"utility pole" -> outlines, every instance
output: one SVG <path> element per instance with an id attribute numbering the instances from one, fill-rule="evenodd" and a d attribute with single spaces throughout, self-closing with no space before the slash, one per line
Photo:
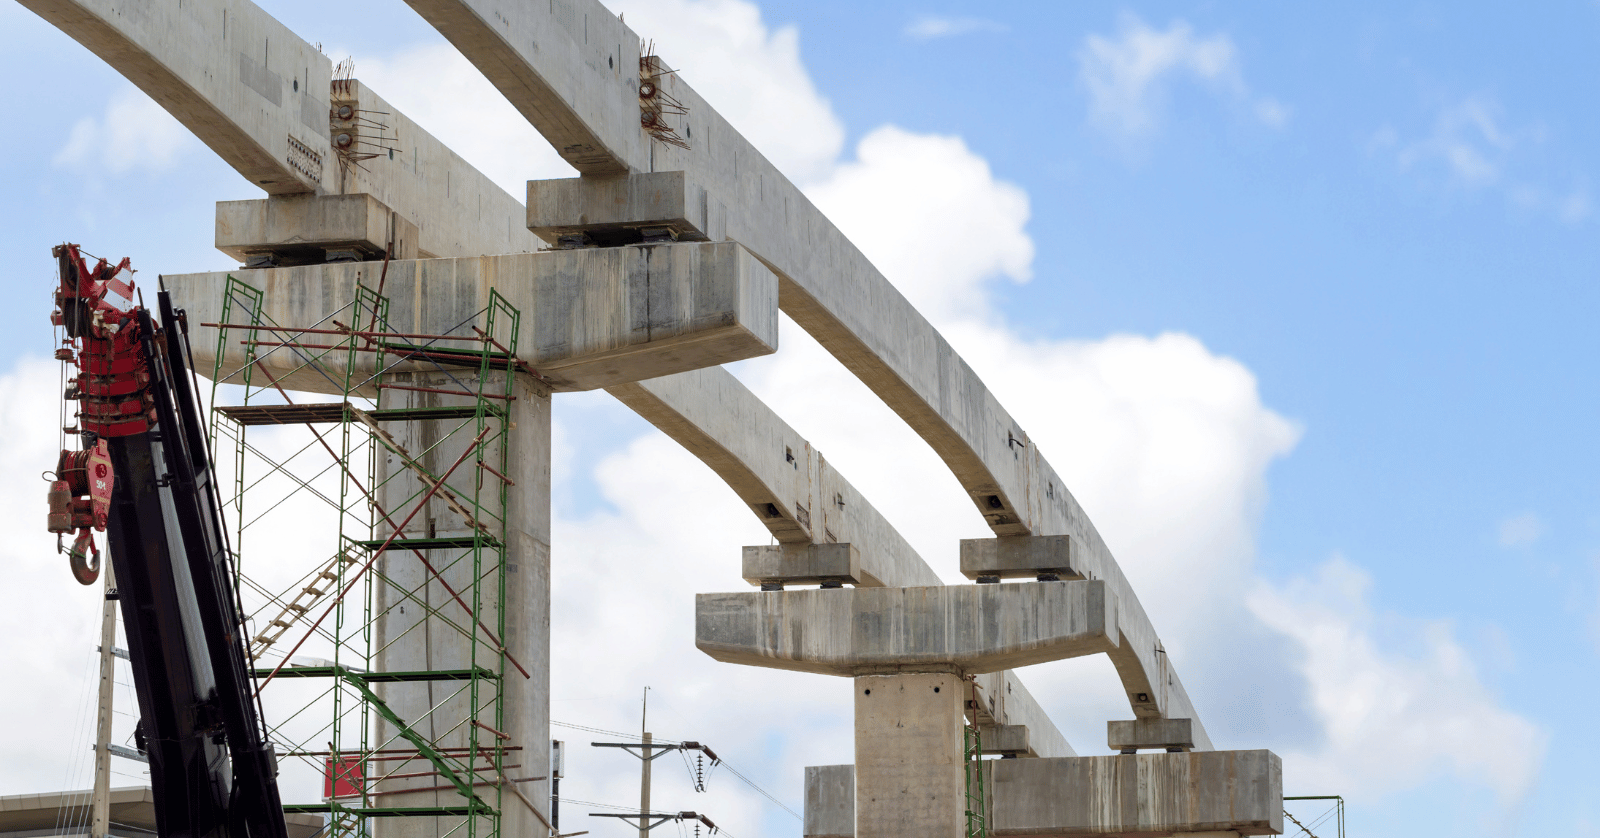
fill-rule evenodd
<path id="1" fill-rule="evenodd" d="M 647 711 L 649 687 L 645 687 L 641 716 L 641 740 L 637 743 L 590 743 L 595 747 L 611 747 L 620 748 L 641 759 L 640 811 L 638 815 L 590 813 L 590 817 L 610 817 L 624 819 L 638 818 L 639 838 L 648 838 L 650 831 L 668 821 L 679 822 L 686 820 L 699 821 L 715 833 L 718 829 L 709 818 L 696 812 L 686 811 L 674 813 L 653 813 L 650 807 L 651 767 L 653 760 L 674 751 L 695 750 L 703 752 L 715 764 L 719 761 L 714 751 L 698 742 L 690 741 L 673 744 L 654 744 L 653 735 L 647 729 Z"/>
<path id="2" fill-rule="evenodd" d="M 641 786 L 639 838 L 647 838 L 650 829 L 647 825 L 650 811 L 650 788 L 652 759 L 651 752 L 652 734 L 645 731 L 642 735 Z M 663 749 L 662 754 L 667 753 Z"/>
<path id="3" fill-rule="evenodd" d="M 110 745 L 113 716 L 112 708 L 114 679 L 114 647 L 117 611 L 115 580 L 111 562 L 108 555 L 104 563 L 105 589 L 100 646 L 100 675 L 95 753 L 94 786 L 92 801 L 92 818 L 90 838 L 109 838 L 109 817 Z"/>
<path id="4" fill-rule="evenodd" d="M 647 729 L 648 694 L 650 687 L 646 685 L 643 692 L 641 715 L 641 738 L 642 746 L 640 819 L 639 838 L 647 838 L 650 828 L 646 825 L 649 821 L 651 768 L 652 759 L 651 752 L 652 735 Z"/>

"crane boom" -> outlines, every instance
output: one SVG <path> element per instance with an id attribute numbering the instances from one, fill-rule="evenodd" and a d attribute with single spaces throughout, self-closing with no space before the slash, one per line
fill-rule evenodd
<path id="1" fill-rule="evenodd" d="M 64 451 L 58 477 L 72 494 L 89 489 L 89 501 L 74 500 L 72 524 L 83 524 L 72 560 L 74 575 L 86 585 L 99 575 L 89 530 L 103 527 L 115 575 L 140 713 L 135 742 L 148 757 L 160 838 L 287 838 L 273 751 L 264 734 L 249 674 L 245 637 L 215 479 L 192 378 L 185 316 L 172 308 L 167 292 L 158 293 L 158 318 L 136 302 L 128 259 L 113 267 L 102 259 L 92 270 L 75 244 L 55 248 L 62 274 L 54 321 L 68 332 L 58 357 L 79 367 L 67 399 L 78 401 L 80 451 Z M 52 531 L 60 532 L 56 514 L 61 488 L 52 483 Z"/>

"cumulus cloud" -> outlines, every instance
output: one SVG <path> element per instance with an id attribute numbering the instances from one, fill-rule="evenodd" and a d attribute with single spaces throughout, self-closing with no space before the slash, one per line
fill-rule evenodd
<path id="1" fill-rule="evenodd" d="M 1246 104 L 1260 122 L 1274 128 L 1285 125 L 1289 115 L 1288 107 L 1272 98 L 1254 96 L 1244 80 L 1240 59 L 1231 38 L 1221 33 L 1206 37 L 1198 36 L 1186 21 L 1174 21 L 1164 31 L 1153 28 L 1134 15 L 1124 15 L 1117 36 L 1088 35 L 1078 52 L 1079 78 L 1090 94 L 1090 119 L 1103 130 L 1122 136 L 1148 135 L 1158 123 L 1161 104 L 1171 80 L 1187 76 L 1233 102 Z"/>
<path id="2" fill-rule="evenodd" d="M 149 96 L 131 84 L 121 83 L 112 95 L 102 117 L 85 116 L 74 124 L 66 142 L 54 159 L 55 165 L 78 169 L 100 168 L 112 174 L 123 174 L 136 170 L 159 172 L 172 168 L 183 153 L 198 145 L 198 140 Z"/>
<path id="3" fill-rule="evenodd" d="M 1503 547 L 1520 547 L 1530 545 L 1535 542 L 1544 534 L 1544 524 L 1537 514 L 1528 512 L 1503 520 L 1499 526 L 1499 544 Z"/>
<path id="4" fill-rule="evenodd" d="M 1368 602 L 1372 577 L 1340 556 L 1323 564 L 1314 575 L 1279 586 L 1262 583 L 1250 597 L 1250 608 L 1263 622 L 1298 642 L 1303 652 L 1301 671 L 1325 730 L 1325 740 L 1316 747 L 1285 753 L 1286 773 L 1295 772 L 1302 787 L 1338 788 L 1346 795 L 1387 793 L 1448 774 L 1494 789 L 1502 805 L 1519 801 L 1535 782 L 1546 744 L 1546 734 L 1526 719 L 1504 708 L 1478 677 L 1475 666 L 1448 623 L 1375 613 Z"/>
<path id="5" fill-rule="evenodd" d="M 962 17 L 920 16 L 905 28 L 905 35 L 918 40 L 929 40 L 979 32 L 1003 32 L 1008 30 L 1007 26 L 997 21 L 982 18 Z"/>
<path id="6" fill-rule="evenodd" d="M 891 125 L 871 131 L 857 146 L 855 159 L 836 166 L 827 178 L 807 189 L 808 197 L 858 245 L 880 270 L 884 271 L 924 314 L 938 320 L 972 308 L 974 296 L 985 295 L 984 282 L 999 277 L 1022 283 L 1031 278 L 1034 244 L 1024 229 L 1029 216 L 1029 200 L 1022 188 L 995 179 L 986 160 L 970 151 L 960 138 L 912 133 Z M 962 235 L 942 235 L 954 224 Z"/>

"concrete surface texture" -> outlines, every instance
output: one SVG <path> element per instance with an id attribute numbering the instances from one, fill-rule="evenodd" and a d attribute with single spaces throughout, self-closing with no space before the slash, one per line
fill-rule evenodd
<path id="1" fill-rule="evenodd" d="M 1078 581 L 1027 584 L 909 588 L 852 588 L 696 595 L 696 645 L 717 661 L 843 676 L 888 672 L 954 672 L 964 676 L 1109 651 L 1116 642 L 1117 605 L 1104 582 Z"/>
<path id="2" fill-rule="evenodd" d="M 929 838 L 960 838 L 966 834 L 963 717 L 966 682 L 952 672 L 867 676 L 855 678 L 855 741 L 857 757 L 855 792 L 855 833 L 863 838 L 897 838 L 901 836 L 925 836 Z"/>

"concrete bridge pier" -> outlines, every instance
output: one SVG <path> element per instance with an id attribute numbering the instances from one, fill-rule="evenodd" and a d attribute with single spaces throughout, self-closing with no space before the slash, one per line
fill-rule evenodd
<path id="1" fill-rule="evenodd" d="M 857 676 L 855 680 L 855 811 L 856 834 L 865 838 L 918 835 L 934 838 L 960 838 L 965 835 L 964 711 L 967 682 L 953 671 L 944 673 L 913 673 Z"/>

